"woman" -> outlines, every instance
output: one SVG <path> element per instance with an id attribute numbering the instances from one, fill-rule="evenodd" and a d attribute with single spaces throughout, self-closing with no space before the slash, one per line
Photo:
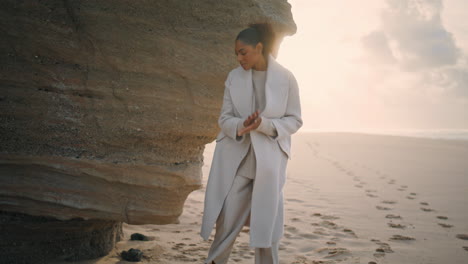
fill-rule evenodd
<path id="1" fill-rule="evenodd" d="M 283 188 L 287 162 L 290 155 L 291 136 L 302 126 L 301 111 L 297 81 L 291 72 L 276 62 L 271 53 L 275 38 L 270 24 L 265 23 L 251 25 L 239 33 L 235 41 L 235 52 L 240 66 L 230 72 L 226 81 L 222 108 L 218 122 L 221 130 L 217 137 L 215 151 L 206 190 L 201 236 L 207 240 L 216 222 L 216 234 L 205 263 L 223 264 L 227 262 L 235 240 L 244 225 L 250 225 L 250 246 L 255 248 L 255 263 L 278 263 L 278 251 L 279 241 L 283 233 Z"/>

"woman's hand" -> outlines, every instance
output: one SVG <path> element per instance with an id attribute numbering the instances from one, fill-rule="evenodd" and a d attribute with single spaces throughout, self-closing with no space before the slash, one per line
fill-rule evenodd
<path id="1" fill-rule="evenodd" d="M 241 136 L 249 132 L 258 128 L 262 120 L 260 116 L 259 115 L 259 111 L 257 110 L 245 120 L 243 124 L 245 128 L 239 131 L 238 131 L 237 135 L 240 136 Z"/>

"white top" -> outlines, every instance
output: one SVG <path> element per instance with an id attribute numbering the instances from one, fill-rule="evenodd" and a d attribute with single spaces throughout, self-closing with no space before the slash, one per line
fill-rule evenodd
<path id="1" fill-rule="evenodd" d="M 267 71 L 258 71 L 252 69 L 252 79 L 254 92 L 253 95 L 253 106 L 252 113 L 257 110 L 261 113 L 265 108 L 266 102 L 265 91 L 266 75 Z M 256 170 L 256 161 L 254 149 L 251 143 L 249 149 L 244 158 L 240 164 L 237 173 L 237 175 L 253 179 L 255 178 Z M 260 125 L 256 130 L 265 134 L 273 137 L 277 135 L 276 129 L 270 119 L 264 118 L 262 116 L 262 121 Z M 241 127 L 237 130 L 244 128 L 241 121 Z"/>

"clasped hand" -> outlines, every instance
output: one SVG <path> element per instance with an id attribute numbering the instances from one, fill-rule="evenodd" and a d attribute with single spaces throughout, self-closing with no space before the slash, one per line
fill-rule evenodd
<path id="1" fill-rule="evenodd" d="M 249 132 L 258 128 L 262 120 L 262 119 L 259 115 L 259 111 L 257 110 L 246 119 L 243 123 L 244 128 L 239 131 L 238 131 L 237 135 L 240 136 L 241 136 Z"/>

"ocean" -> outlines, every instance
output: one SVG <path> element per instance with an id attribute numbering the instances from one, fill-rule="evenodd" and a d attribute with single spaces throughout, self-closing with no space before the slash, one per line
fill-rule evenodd
<path id="1" fill-rule="evenodd" d="M 346 132 L 367 134 L 388 135 L 403 136 L 407 137 L 428 138 L 438 139 L 459 140 L 463 140 L 468 141 L 468 129 L 429 129 L 425 130 L 407 129 L 403 129 L 399 130 L 394 128 L 393 130 L 323 130 L 301 131 L 302 132 Z"/>

